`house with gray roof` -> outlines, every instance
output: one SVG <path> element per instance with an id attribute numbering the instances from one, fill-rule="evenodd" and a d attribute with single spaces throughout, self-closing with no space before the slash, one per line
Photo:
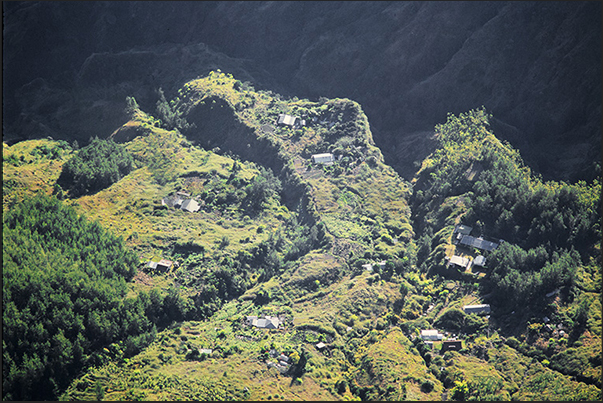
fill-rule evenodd
<path id="1" fill-rule="evenodd" d="M 146 266 L 146 268 L 156 270 L 163 271 L 167 271 L 172 268 L 173 264 L 174 264 L 171 260 L 161 259 L 159 262 L 149 261 Z"/>
<path id="2" fill-rule="evenodd" d="M 185 211 L 191 212 L 195 212 L 199 211 L 200 207 L 199 203 L 196 201 L 192 199 L 188 199 L 183 202 L 182 203 L 180 208 Z"/>
<path id="3" fill-rule="evenodd" d="M 463 306 L 463 311 L 467 314 L 475 313 L 476 314 L 490 314 L 491 310 L 490 305 L 488 304 L 480 304 L 478 305 L 467 305 Z"/>
<path id="4" fill-rule="evenodd" d="M 459 242 L 460 244 L 488 251 L 494 250 L 498 247 L 499 243 L 491 242 L 486 240 L 481 237 L 476 238 L 472 236 L 468 235 L 462 235 Z"/>
<path id="5" fill-rule="evenodd" d="M 454 232 L 463 235 L 468 235 L 471 233 L 472 229 L 472 227 L 461 224 L 460 224 L 456 226 Z"/>
<path id="6" fill-rule="evenodd" d="M 279 325 L 281 324 L 280 320 L 276 317 L 267 316 L 259 318 L 256 316 L 247 316 L 247 324 L 260 328 L 273 329 L 278 329 Z"/>
<path id="7" fill-rule="evenodd" d="M 473 265 L 483 267 L 486 265 L 486 259 L 484 256 L 480 255 L 473 260 Z"/>
<path id="8" fill-rule="evenodd" d="M 443 339 L 443 334 L 439 333 L 439 331 L 435 329 L 427 329 L 425 330 L 421 330 L 421 332 L 420 336 L 422 340 L 438 341 Z"/>
<path id="9" fill-rule="evenodd" d="M 447 351 L 458 351 L 462 349 L 462 341 L 460 340 L 447 340 L 442 342 L 442 344 L 440 352 L 443 353 Z"/>

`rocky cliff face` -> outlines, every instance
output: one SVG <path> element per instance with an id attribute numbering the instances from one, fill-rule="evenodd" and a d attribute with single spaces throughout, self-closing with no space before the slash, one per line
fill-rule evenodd
<path id="1" fill-rule="evenodd" d="M 407 177 L 412 175 L 415 163 L 431 150 L 429 136 L 435 124 L 444 121 L 448 112 L 457 113 L 483 105 L 495 115 L 495 132 L 519 148 L 529 165 L 546 177 L 568 179 L 593 177 L 593 164 L 601 160 L 601 2 L 115 2 L 41 3 L 5 3 L 4 66 L 5 129 L 15 138 L 51 134 L 76 136 L 89 130 L 92 105 L 112 123 L 120 121 L 119 111 L 126 95 L 135 95 L 141 104 L 153 105 L 157 88 L 162 87 L 168 96 L 173 89 L 213 68 L 221 68 L 244 80 L 253 80 L 257 86 L 300 97 L 348 97 L 361 103 L 369 118 L 377 145 L 382 148 L 387 161 Z"/>

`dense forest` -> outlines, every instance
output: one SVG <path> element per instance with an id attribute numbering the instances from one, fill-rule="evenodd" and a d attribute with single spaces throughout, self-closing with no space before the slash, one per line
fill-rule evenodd
<path id="1" fill-rule="evenodd" d="M 73 208 L 53 197 L 39 195 L 13 206 L 4 216 L 3 225 L 3 400 L 39 400 L 54 399 L 82 369 L 102 363 L 117 356 L 128 357 L 135 355 L 153 339 L 157 329 L 156 325 L 165 326 L 181 304 L 178 294 L 163 296 L 156 290 L 128 297 L 126 283 L 132 279 L 139 261 L 132 251 L 125 247 L 122 240 L 104 229 L 97 223 L 78 215 Z"/>

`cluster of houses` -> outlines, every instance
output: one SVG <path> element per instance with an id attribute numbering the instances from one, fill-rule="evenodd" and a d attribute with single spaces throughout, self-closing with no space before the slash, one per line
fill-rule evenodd
<path id="1" fill-rule="evenodd" d="M 441 348 L 440 352 L 443 353 L 447 351 L 458 351 L 462 349 L 462 341 L 455 338 L 444 340 L 444 334 L 440 333 L 437 329 L 425 329 L 420 331 L 420 337 L 431 350 L 435 341 L 441 342 Z M 480 304 L 478 305 L 465 305 L 462 309 L 467 314 L 476 314 L 480 315 L 484 314 L 489 315 L 491 311 L 490 304 Z"/>
<path id="2" fill-rule="evenodd" d="M 271 349 L 269 352 L 271 358 L 276 359 L 276 362 L 270 362 L 272 361 L 267 362 L 267 367 L 273 367 L 277 369 L 282 373 L 286 372 L 292 363 L 292 361 L 290 357 L 284 353 L 278 353 L 276 349 Z"/>
<path id="3" fill-rule="evenodd" d="M 290 356 L 286 355 L 283 351 L 279 354 L 276 349 L 271 349 L 269 352 L 270 357 L 277 362 L 268 361 L 266 366 L 271 367 L 278 369 L 281 373 L 285 373 L 293 362 Z M 316 348 L 320 351 L 324 350 L 327 346 L 322 342 L 316 343 Z"/>
<path id="4" fill-rule="evenodd" d="M 277 121 L 277 125 L 282 126 L 288 126 L 294 128 L 298 128 L 306 125 L 306 120 L 299 117 L 286 114 L 279 114 Z M 329 165 L 335 162 L 337 158 L 334 154 L 330 153 L 321 153 L 319 154 L 315 154 L 311 156 L 311 162 L 316 164 L 320 164 Z M 317 122 L 317 118 L 313 118 L 313 122 Z M 328 123 L 330 122 L 324 121 L 319 122 L 322 123 Z"/>
<path id="5" fill-rule="evenodd" d="M 486 258 L 481 255 L 477 256 L 474 260 L 467 257 L 463 257 L 458 255 L 453 255 L 453 256 L 445 258 L 447 262 L 447 267 L 454 266 L 465 270 L 470 271 L 473 266 L 477 266 L 484 267 L 486 263 Z"/>
<path id="6" fill-rule="evenodd" d="M 199 211 L 201 207 L 200 203 L 196 200 L 191 198 L 190 194 L 182 191 L 178 191 L 174 196 L 163 198 L 160 203 L 169 207 L 178 208 L 184 211 L 193 212 L 193 213 Z"/>
<path id="7" fill-rule="evenodd" d="M 503 240 L 499 240 L 499 243 L 489 241 L 481 237 L 474 237 L 470 235 L 472 227 L 461 224 L 455 227 L 453 234 L 453 244 L 472 247 L 489 252 L 495 250 Z M 473 259 L 457 255 L 454 255 L 450 257 L 446 257 L 447 264 L 447 268 L 453 266 L 465 270 L 470 271 L 473 266 L 485 267 L 486 263 L 486 259 L 484 256 L 480 255 Z"/>
<path id="8" fill-rule="evenodd" d="M 430 349 L 432 350 L 434 341 L 441 341 L 442 343 L 440 352 L 443 353 L 447 351 L 458 351 L 462 349 L 462 341 L 454 339 L 443 340 L 444 335 L 435 329 L 428 329 L 424 330 L 421 330 L 421 338 Z"/>
<path id="9" fill-rule="evenodd" d="M 563 331 L 564 327 L 562 323 L 555 324 L 551 322 L 551 319 L 546 316 L 543 317 L 544 326 L 544 330 L 551 334 L 552 336 L 559 337 L 564 337 L 566 334 L 564 330 Z"/>

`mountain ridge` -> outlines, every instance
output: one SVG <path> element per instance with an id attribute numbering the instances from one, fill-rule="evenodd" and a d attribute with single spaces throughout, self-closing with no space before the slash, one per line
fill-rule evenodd
<path id="1" fill-rule="evenodd" d="M 400 159 L 396 150 L 414 137 L 421 142 L 420 148 L 429 148 L 429 139 L 417 133 L 428 132 L 450 112 L 459 113 L 484 105 L 504 123 L 518 129 L 501 135 L 521 150 L 528 164 L 547 178 L 569 180 L 588 179 L 600 159 L 601 51 L 601 5 L 597 2 L 550 3 L 532 2 L 402 2 L 358 2 L 242 3 L 205 2 L 199 5 L 183 3 L 176 6 L 159 2 L 100 3 L 65 6 L 41 2 L 28 6 L 5 5 L 5 31 L 25 30 L 5 42 L 5 72 L 15 80 L 5 80 L 5 130 L 14 133 L 15 139 L 35 135 L 37 128 L 29 134 L 12 124 L 20 112 L 45 125 L 49 135 L 75 136 L 86 127 L 61 129 L 47 118 L 57 112 L 39 107 L 28 110 L 13 101 L 22 86 L 41 76 L 51 87 L 63 88 L 73 81 L 73 74 L 92 53 L 118 53 L 137 48 L 153 48 L 159 44 L 204 45 L 229 57 L 220 60 L 221 68 L 242 77 L 241 71 L 227 68 L 228 58 L 242 61 L 258 87 L 314 99 L 320 96 L 351 98 L 361 103 L 370 119 L 376 139 L 389 163 L 406 178 L 412 178 L 415 161 Z M 144 86 L 150 105 L 157 99 L 154 93 L 160 86 L 169 93 L 196 76 L 194 72 L 177 84 L 167 76 L 156 82 L 138 83 L 134 87 Z M 86 15 L 85 34 L 79 33 L 70 22 L 80 14 Z M 32 40 L 43 29 L 54 33 L 45 37 L 43 44 Z M 38 55 L 50 63 L 25 62 Z M 68 37 L 76 37 L 76 47 L 66 47 Z M 171 73 L 183 70 L 177 63 L 170 65 Z M 419 85 L 427 73 L 431 78 Z M 141 105 L 148 101 L 140 94 Z"/>

